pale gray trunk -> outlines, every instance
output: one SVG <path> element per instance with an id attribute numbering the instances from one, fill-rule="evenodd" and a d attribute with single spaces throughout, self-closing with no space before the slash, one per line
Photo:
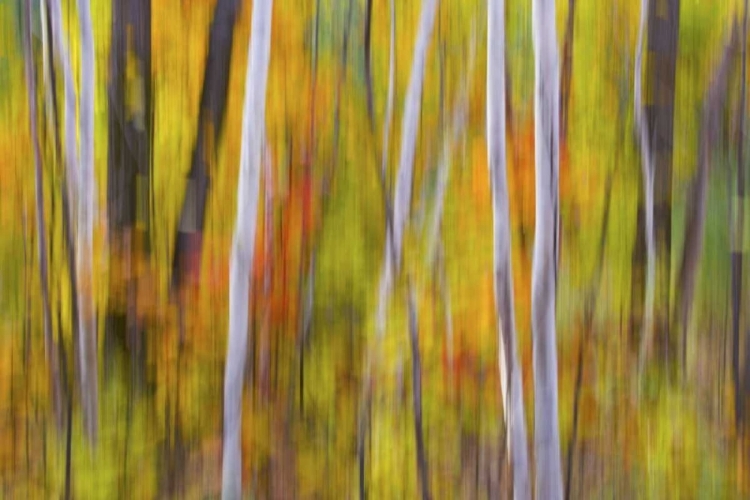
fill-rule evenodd
<path id="1" fill-rule="evenodd" d="M 641 163 L 643 180 L 645 221 L 645 237 L 647 252 L 646 288 L 639 358 L 639 381 L 648 351 L 652 343 L 656 272 L 655 265 L 656 252 L 654 228 L 654 165 L 645 113 L 642 101 L 642 73 L 644 36 L 648 14 L 649 0 L 641 0 L 641 11 L 635 60 L 634 83 L 634 113 L 642 159 Z"/>
<path id="2" fill-rule="evenodd" d="M 396 269 L 400 269 L 401 253 L 405 229 L 410 211 L 417 129 L 419 120 L 425 70 L 425 62 L 433 28 L 437 4 L 437 0 L 424 0 L 423 2 L 419 28 L 412 66 L 409 84 L 405 98 L 405 109 L 402 124 L 402 138 L 399 161 L 399 169 L 395 189 L 393 212 L 393 252 L 395 259 L 394 265 Z"/>
<path id="3" fill-rule="evenodd" d="M 69 181 L 68 186 L 70 201 L 77 200 L 78 182 L 78 156 L 76 134 L 76 94 L 68 49 L 68 45 L 63 32 L 62 23 L 61 0 L 47 0 L 49 4 L 52 29 L 52 44 L 55 58 L 60 66 L 62 72 L 63 90 L 63 114 L 64 152 L 65 166 Z"/>
<path id="4" fill-rule="evenodd" d="M 562 479 L 560 457 L 558 411 L 556 337 L 556 285 L 558 242 L 559 100 L 559 67 L 555 20 L 555 0 L 533 0 L 532 7 L 534 51 L 535 55 L 535 152 L 536 212 L 532 278 L 533 367 L 535 383 L 535 427 L 536 497 L 540 499 L 562 499 Z"/>
<path id="5" fill-rule="evenodd" d="M 85 194 L 86 188 L 93 189 L 92 178 L 84 182 L 84 172 L 90 172 L 93 179 L 93 64 L 93 39 L 90 14 L 87 3 L 83 6 L 78 4 L 81 17 L 83 92 L 88 92 L 90 99 L 83 106 L 81 121 L 81 140 L 85 166 L 80 164 L 77 143 L 76 112 L 76 94 L 67 43 L 63 32 L 60 0 L 49 0 L 54 54 L 61 68 L 63 78 L 64 154 L 68 196 L 72 203 L 73 212 L 70 217 L 77 220 L 77 251 L 76 268 L 69 271 L 77 276 L 77 289 L 73 292 L 78 298 L 78 323 L 76 355 L 78 359 L 80 389 L 86 435 L 93 444 L 96 439 L 97 408 L 96 352 L 95 325 L 90 275 L 90 246 L 81 250 L 81 246 L 91 239 L 85 235 L 91 231 L 84 231 L 87 222 L 85 214 L 80 213 L 93 203 L 93 193 Z M 81 266 L 86 266 L 87 272 L 82 272 Z M 93 219 L 90 226 L 93 230 Z"/>
<path id="6" fill-rule="evenodd" d="M 87 436 L 92 443 L 96 443 L 98 414 L 98 382 L 97 333 L 95 313 L 93 275 L 93 231 L 95 208 L 94 137 L 95 69 L 95 58 L 92 21 L 89 0 L 77 0 L 81 37 L 80 145 L 80 163 L 77 220 L 77 262 L 80 292 L 79 297 L 79 358 L 80 378 L 84 425 Z"/>
<path id="7" fill-rule="evenodd" d="M 513 491 L 515 499 L 526 499 L 531 497 L 530 492 L 525 414 L 523 403 L 523 389 L 522 374 L 517 352 L 515 334 L 511 256 L 511 235 L 509 223 L 509 209 L 506 170 L 505 107 L 505 0 L 489 0 L 488 10 L 487 67 L 487 141 L 493 208 L 495 306 L 498 317 L 499 367 L 506 426 L 506 433 L 513 477 Z"/>
<path id="8" fill-rule="evenodd" d="M 451 161 L 455 144 L 463 133 L 466 125 L 469 103 L 469 93 L 473 83 L 474 67 L 476 52 L 476 37 L 474 32 L 469 50 L 468 63 L 465 72 L 466 76 L 459 93 L 452 116 L 451 127 L 445 140 L 438 165 L 438 175 L 435 199 L 435 205 L 428 228 L 427 259 L 427 264 L 430 268 L 434 263 L 437 250 L 440 227 L 443 217 L 443 209 L 450 172 Z"/>
<path id="9" fill-rule="evenodd" d="M 237 216 L 230 263 L 229 324 L 227 355 L 224 384 L 224 410 L 222 488 L 222 499 L 238 499 L 241 495 L 241 413 L 243 376 L 247 344 L 249 288 L 252 268 L 255 239 L 260 174 L 265 116 L 265 101 L 270 48 L 273 0 L 255 0 L 253 4 L 252 27 L 245 86 L 245 97 L 243 111 L 241 157 L 237 198 Z"/>
<path id="10" fill-rule="evenodd" d="M 385 333 L 387 307 L 396 274 L 400 267 L 401 255 L 404 234 L 410 210 L 414 159 L 416 147 L 416 137 L 420 111 L 427 52 L 433 30 L 437 7 L 437 0 L 423 0 L 419 27 L 405 103 L 405 110 L 403 116 L 401 146 L 392 217 L 388 214 L 388 207 L 386 202 L 386 233 L 383 265 L 379 284 L 376 317 L 376 345 L 368 350 L 363 385 L 362 398 L 359 410 L 358 448 L 360 481 L 360 496 L 365 497 L 364 478 L 364 435 L 366 423 L 366 416 L 370 403 L 373 365 L 377 364 L 379 345 Z M 385 172 L 387 164 L 387 137 L 390 132 L 390 113 L 392 113 L 392 85 L 389 84 L 389 108 L 387 112 L 384 135 L 384 158 L 382 163 L 383 187 L 386 191 Z M 391 45 L 395 48 L 394 23 L 394 10 L 391 4 Z M 391 65 L 395 64 L 392 56 Z M 393 79 L 393 71 L 389 79 Z M 386 192 L 385 199 L 389 199 Z"/>
<path id="11" fill-rule="evenodd" d="M 37 90 L 31 38 L 32 22 L 31 3 L 27 2 L 24 13 L 23 46 L 29 109 L 30 129 L 33 145 L 33 153 L 35 172 L 35 190 L 36 212 L 37 242 L 42 304 L 42 313 L 45 353 L 48 363 L 50 391 L 53 413 L 58 431 L 62 431 L 62 421 L 61 382 L 59 375 L 57 347 L 53 338 L 52 329 L 51 308 L 49 295 L 48 264 L 45 215 L 44 210 L 44 189 L 41 152 L 37 123 Z"/>
<path id="12" fill-rule="evenodd" d="M 421 105 L 426 55 L 431 37 L 436 12 L 437 0 L 424 0 L 409 84 L 405 100 L 405 109 L 402 125 L 402 137 L 399 161 L 399 169 L 395 189 L 392 224 L 386 231 L 386 243 L 384 251 L 384 263 L 379 287 L 377 333 L 379 338 L 383 336 L 385 329 L 385 316 L 392 286 L 394 273 L 400 268 L 401 254 L 405 229 L 410 210 L 411 200 L 414 159 L 416 147 L 416 137 Z M 389 128 L 389 119 L 385 124 Z"/>

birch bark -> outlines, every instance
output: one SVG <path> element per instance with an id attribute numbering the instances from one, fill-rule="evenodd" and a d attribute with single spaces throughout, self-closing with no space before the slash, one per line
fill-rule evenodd
<path id="1" fill-rule="evenodd" d="M 32 138 L 35 173 L 35 191 L 36 213 L 37 242 L 42 302 L 42 312 L 45 352 L 48 365 L 50 389 L 53 413 L 58 431 L 62 431 L 62 402 L 61 397 L 62 391 L 61 380 L 59 375 L 57 346 L 53 338 L 52 329 L 51 308 L 49 295 L 48 264 L 44 202 L 44 188 L 41 153 L 37 121 L 37 90 L 35 66 L 33 56 L 31 35 L 32 21 L 31 2 L 27 2 L 24 15 L 25 22 L 23 44 L 25 67 L 25 73 L 28 93 L 30 134 Z"/>
<path id="2" fill-rule="evenodd" d="M 224 416 L 222 482 L 222 499 L 238 499 L 241 495 L 241 412 L 243 376 L 247 343 L 249 283 L 252 268 L 257 216 L 264 125 L 265 121 L 265 102 L 270 49 L 273 0 L 254 0 L 253 5 L 252 28 L 245 87 L 240 168 L 237 196 L 237 214 L 230 266 L 230 276 L 229 333 L 224 388 Z"/>
<path id="3" fill-rule="evenodd" d="M 88 438 L 92 443 L 96 443 L 98 414 L 98 386 L 97 335 L 93 286 L 93 229 L 95 208 L 94 137 L 95 70 L 95 58 L 92 21 L 89 0 L 77 0 L 80 27 L 81 45 L 81 82 L 80 105 L 80 151 L 78 207 L 77 214 L 77 264 L 80 290 L 79 299 L 79 364 L 84 426 Z"/>
<path id="4" fill-rule="evenodd" d="M 532 306 L 533 366 L 535 385 L 535 427 L 536 497 L 546 499 L 562 499 L 562 479 L 560 457 L 558 412 L 556 336 L 556 292 L 559 212 L 558 207 L 559 135 L 559 67 L 555 19 L 555 0 L 532 0 L 532 26 L 535 57 L 535 155 L 536 209 L 532 278 Z"/>
<path id="5" fill-rule="evenodd" d="M 386 233 L 383 264 L 379 286 L 376 315 L 376 344 L 373 349 L 368 350 L 368 357 L 363 380 L 363 394 L 359 414 L 358 445 L 360 484 L 360 497 L 365 498 L 364 471 L 364 436 L 366 424 L 366 414 L 369 410 L 372 390 L 371 386 L 373 365 L 377 363 L 379 345 L 385 333 L 387 307 L 396 274 L 400 267 L 403 238 L 410 210 L 413 175 L 413 166 L 416 147 L 416 136 L 420 112 L 425 68 L 425 62 L 435 20 L 438 0 L 423 0 L 419 26 L 408 87 L 405 99 L 405 109 L 401 128 L 402 135 L 398 174 L 396 183 L 392 218 L 389 214 L 388 202 L 386 205 Z M 388 200 L 384 174 L 386 162 L 382 163 L 383 187 L 386 193 L 384 199 Z M 390 118 L 386 117 L 385 136 L 389 134 Z M 393 35 L 393 8 L 392 11 L 392 47 L 395 42 Z M 389 108 L 392 103 L 391 89 L 389 91 Z M 384 148 L 383 155 L 388 153 Z"/>
<path id="6" fill-rule="evenodd" d="M 516 348 L 513 296 L 513 282 L 511 262 L 511 235 L 509 223 L 509 209 L 506 170 L 505 109 L 505 0 L 491 0 L 488 4 L 487 73 L 487 131 L 488 163 L 490 171 L 493 213 L 495 306 L 498 317 L 499 343 L 499 369 L 507 432 L 507 444 L 512 466 L 514 499 L 530 498 L 528 459 L 522 376 Z"/>

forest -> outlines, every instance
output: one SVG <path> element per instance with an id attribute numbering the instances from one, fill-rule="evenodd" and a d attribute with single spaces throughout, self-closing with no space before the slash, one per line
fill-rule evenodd
<path id="1" fill-rule="evenodd" d="M 396 499 L 749 498 L 750 492 L 750 263 L 750 208 L 747 73 L 749 0 L 0 0 L 0 498 L 309 498 Z"/>

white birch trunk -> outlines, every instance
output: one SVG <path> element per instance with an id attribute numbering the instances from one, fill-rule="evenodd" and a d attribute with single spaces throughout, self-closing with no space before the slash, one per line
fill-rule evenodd
<path id="1" fill-rule="evenodd" d="M 61 382 L 59 375 L 57 347 L 53 338 L 50 299 L 49 297 L 48 262 L 44 205 L 44 187 L 42 165 L 42 159 L 37 122 L 37 83 L 32 46 L 32 14 L 31 3 L 27 3 L 24 11 L 23 46 L 26 80 L 28 97 L 30 134 L 32 138 L 35 176 L 36 227 L 37 233 L 37 244 L 41 291 L 43 308 L 43 326 L 45 353 L 47 359 L 49 374 L 49 386 L 55 423 L 59 432 L 62 428 L 62 415 Z"/>
<path id="2" fill-rule="evenodd" d="M 428 224 L 427 263 L 428 267 L 432 267 L 438 247 L 438 240 L 441 223 L 443 219 L 443 208 L 447 189 L 454 146 L 463 133 L 466 125 L 469 103 L 469 92 L 473 84 L 474 66 L 476 55 L 476 38 L 473 32 L 465 74 L 466 76 L 460 91 L 453 111 L 451 125 L 447 137 L 444 141 L 443 148 L 438 165 L 438 176 L 434 207 L 431 220 Z"/>
<path id="3" fill-rule="evenodd" d="M 511 262 L 511 235 L 506 171 L 505 106 L 505 0 L 490 0 L 488 10 L 487 67 L 487 133 L 488 163 L 490 170 L 493 210 L 495 307 L 498 316 L 499 344 L 499 368 L 507 434 L 507 445 L 512 466 L 514 499 L 531 499 L 530 491 L 527 442 L 523 394 L 522 374 L 516 347 L 513 296 L 513 282 Z"/>
<path id="4" fill-rule="evenodd" d="M 535 57 L 535 150 L 536 212 L 532 278 L 532 305 L 533 365 L 535 384 L 535 428 L 536 498 L 553 500 L 562 498 L 562 481 L 559 438 L 556 339 L 556 277 L 558 250 L 558 221 L 559 121 L 559 67 L 555 20 L 555 0 L 532 0 L 532 26 Z"/>
<path id="5" fill-rule="evenodd" d="M 49 2 L 51 20 L 53 53 L 62 71 L 63 91 L 63 114 L 64 154 L 65 166 L 69 181 L 68 186 L 69 199 L 73 201 L 77 199 L 78 173 L 78 158 L 76 134 L 76 94 L 68 49 L 68 45 L 63 32 L 62 23 L 61 0 L 43 0 Z"/>
<path id="6" fill-rule="evenodd" d="M 416 146 L 416 137 L 420 111 L 424 77 L 426 56 L 434 24 L 437 4 L 437 0 L 424 0 L 422 10 L 408 89 L 405 99 L 405 109 L 402 124 L 402 137 L 399 161 L 399 169 L 395 189 L 392 225 L 386 232 L 386 242 L 384 252 L 384 263 L 379 288 L 377 325 L 376 327 L 378 338 L 382 338 L 385 330 L 385 319 L 387 304 L 393 284 L 393 275 L 400 267 L 404 233 L 410 210 L 414 161 Z"/>
<path id="7" fill-rule="evenodd" d="M 97 334 L 93 288 L 93 228 L 95 209 L 94 137 L 95 75 L 95 58 L 92 21 L 89 0 L 77 0 L 80 27 L 81 43 L 80 142 L 80 152 L 79 183 L 77 219 L 77 262 L 80 292 L 79 297 L 79 363 L 84 424 L 87 435 L 91 442 L 96 442 L 98 414 L 98 383 Z"/>
<path id="8" fill-rule="evenodd" d="M 253 5 L 252 28 L 247 68 L 243 114 L 241 156 L 237 200 L 237 214 L 230 266 L 229 331 L 224 386 L 224 410 L 222 488 L 222 499 L 238 499 L 241 495 L 241 413 L 243 377 L 247 343 L 249 289 L 252 267 L 256 228 L 261 162 L 263 151 L 263 134 L 265 119 L 265 101 L 270 48 L 273 0 L 254 0 Z"/>
<path id="9" fill-rule="evenodd" d="M 652 341 L 655 292 L 655 265 L 656 253 L 654 227 L 654 166 L 646 120 L 642 102 L 642 71 L 643 45 L 649 6 L 649 0 L 641 0 L 641 11 L 635 60 L 634 83 L 634 113 L 642 160 L 641 164 L 643 180 L 645 219 L 645 237 L 647 252 L 646 286 L 644 304 L 644 313 L 641 336 L 638 373 L 640 382 L 643 367 Z M 639 382 L 635 388 L 641 387 Z"/>
<path id="10" fill-rule="evenodd" d="M 405 98 L 405 109 L 402 124 L 402 138 L 399 162 L 399 169 L 395 189 L 393 212 L 393 252 L 396 260 L 394 264 L 396 269 L 400 269 L 404 232 L 410 211 L 417 129 L 419 120 L 425 70 L 425 62 L 434 24 L 437 4 L 437 0 L 423 0 L 419 28 L 412 66 L 409 84 Z"/>
<path id="11" fill-rule="evenodd" d="M 390 218 L 386 202 L 386 233 L 383 265 L 379 284 L 376 314 L 376 334 L 375 345 L 368 348 L 363 380 L 362 397 L 359 410 L 358 433 L 358 453 L 360 465 L 360 494 L 364 495 L 364 436 L 371 397 L 371 385 L 373 368 L 378 362 L 380 344 L 385 333 L 387 308 L 394 280 L 400 266 L 403 237 L 410 210 L 414 159 L 416 146 L 416 137 L 420 111 L 427 52 L 433 30 L 438 0 L 423 0 L 419 27 L 405 103 L 405 108 L 402 124 L 402 134 L 398 173 L 395 190 L 393 213 Z M 391 7 L 391 53 L 388 106 L 384 128 L 384 144 L 382 165 L 383 187 L 387 189 L 385 178 L 387 163 L 388 140 L 393 103 L 393 85 L 395 58 L 395 11 L 393 1 Z"/>

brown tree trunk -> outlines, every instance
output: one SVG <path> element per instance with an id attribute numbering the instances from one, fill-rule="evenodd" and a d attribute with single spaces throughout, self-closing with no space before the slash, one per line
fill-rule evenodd
<path id="1" fill-rule="evenodd" d="M 563 55 L 561 72 L 560 103 L 560 130 L 561 142 L 565 142 L 567 138 L 570 95 L 572 91 L 571 83 L 572 75 L 573 53 L 574 23 L 576 0 L 569 0 L 567 18 L 563 46 Z"/>
<path id="2" fill-rule="evenodd" d="M 644 75 L 646 83 L 644 101 L 650 149 L 654 164 L 654 201 L 653 212 L 656 241 L 656 253 L 655 326 L 659 343 L 666 359 L 670 359 L 671 342 L 669 323 L 672 181 L 673 128 L 676 65 L 679 19 L 679 0 L 651 0 L 649 4 L 647 27 L 647 51 Z M 634 332 L 641 330 L 642 308 L 644 297 L 644 270 L 646 258 L 646 242 L 644 236 L 645 214 L 643 190 L 639 187 L 636 240 L 632 262 L 631 300 L 633 317 L 631 326 Z"/>
<path id="3" fill-rule="evenodd" d="M 194 281 L 198 279 L 199 273 L 206 206 L 210 180 L 209 164 L 214 161 L 224 120 L 234 30 L 238 4 L 238 0 L 218 0 L 214 10 L 214 15 L 210 30 L 208 55 L 205 70 L 194 149 L 184 197 L 179 219 L 173 259 L 171 287 L 172 293 L 178 293 L 188 278 Z"/>
<path id="4" fill-rule="evenodd" d="M 139 0 L 129 1 L 117 0 L 113 6 L 109 88 L 108 193 L 108 222 L 110 253 L 110 270 L 108 305 L 105 330 L 105 356 L 110 357 L 113 343 L 118 340 L 127 345 L 130 351 L 133 383 L 138 386 L 142 383 L 146 355 L 137 300 L 137 290 L 143 264 L 150 250 L 151 193 L 153 137 L 153 123 L 151 51 L 151 0 Z"/>
<path id="5" fill-rule="evenodd" d="M 413 402 L 415 435 L 417 454 L 417 465 L 422 496 L 422 500 L 429 500 L 431 497 L 428 472 L 428 465 L 424 441 L 424 436 L 422 424 L 422 403 L 421 364 L 419 348 L 418 329 L 418 323 L 416 305 L 413 288 L 410 282 L 408 289 L 408 299 L 409 331 L 412 360 L 412 380 Z"/>
<path id="6" fill-rule="evenodd" d="M 725 48 L 722 59 L 706 95 L 704 104 L 698 155 L 698 171 L 692 184 L 686 218 L 685 239 L 675 295 L 675 307 L 672 317 L 675 329 L 681 336 L 681 363 L 684 377 L 686 369 L 687 345 L 687 335 L 698 267 L 702 250 L 711 159 L 720 126 L 720 114 L 724 104 L 730 63 L 737 44 L 736 24 Z"/>

